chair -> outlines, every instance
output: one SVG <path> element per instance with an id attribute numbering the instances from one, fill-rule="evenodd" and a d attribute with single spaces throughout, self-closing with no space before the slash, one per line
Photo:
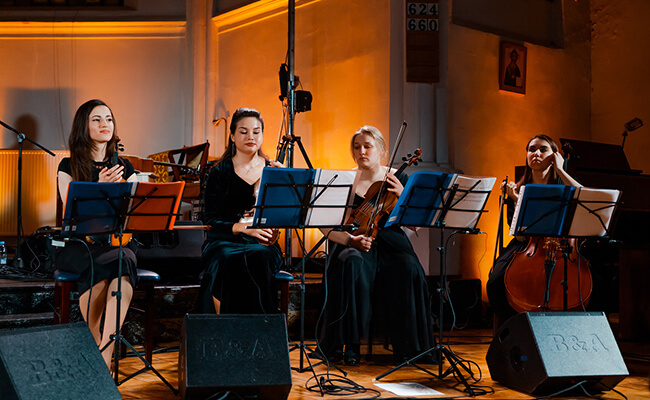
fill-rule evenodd
<path id="1" fill-rule="evenodd" d="M 72 292 L 77 290 L 77 282 L 79 278 L 78 274 L 57 269 L 54 273 L 55 283 L 54 312 L 54 324 L 65 324 L 70 322 L 70 308 L 72 303 L 78 303 L 78 299 L 72 299 Z M 137 269 L 138 283 L 137 287 L 145 290 L 145 346 L 145 359 L 152 364 L 154 325 L 154 284 L 160 280 L 160 276 L 156 273 L 152 271 L 141 269 Z"/>
<path id="2" fill-rule="evenodd" d="M 199 181 L 204 168 L 207 163 L 209 154 L 209 141 L 201 144 L 192 146 L 188 146 L 178 149 L 168 151 L 168 158 L 170 163 L 184 165 L 185 167 L 172 166 L 173 178 L 169 181 L 178 181 L 182 180 L 189 181 Z"/>
<path id="3" fill-rule="evenodd" d="M 280 312 L 284 314 L 288 325 L 288 317 L 289 295 L 289 283 L 294 280 L 294 276 L 290 272 L 279 270 L 281 271 L 276 272 L 274 276 L 277 285 L 278 285 L 280 292 Z"/>

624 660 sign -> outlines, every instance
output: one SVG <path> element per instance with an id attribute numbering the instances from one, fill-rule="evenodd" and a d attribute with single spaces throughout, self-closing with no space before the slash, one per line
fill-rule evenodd
<path id="1" fill-rule="evenodd" d="M 407 82 L 429 83 L 438 82 L 439 78 L 439 36 L 439 7 L 438 0 L 421 0 L 416 2 L 405 1 L 406 8 L 405 17 L 406 45 L 406 74 Z"/>
<path id="2" fill-rule="evenodd" d="M 419 18 L 421 19 L 412 18 L 408 18 L 407 21 L 407 31 L 438 31 L 438 19 L 427 19 Z"/>
<path id="3" fill-rule="evenodd" d="M 426 2 L 409 2 L 407 5 L 407 19 L 406 23 L 407 31 L 438 31 L 438 3 Z"/>

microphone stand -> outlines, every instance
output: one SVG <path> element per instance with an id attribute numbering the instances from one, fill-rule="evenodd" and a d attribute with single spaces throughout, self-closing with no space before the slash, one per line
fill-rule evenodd
<path id="1" fill-rule="evenodd" d="M 0 120 L 0 125 L 17 134 L 18 148 L 18 171 L 17 194 L 17 225 L 16 248 L 13 265 L 16 268 L 22 270 L 24 266 L 21 254 L 21 250 L 20 246 L 22 241 L 22 198 L 22 146 L 24 139 L 43 150 L 52 156 L 55 157 L 54 153 L 37 143 L 28 138 L 27 136 Z"/>

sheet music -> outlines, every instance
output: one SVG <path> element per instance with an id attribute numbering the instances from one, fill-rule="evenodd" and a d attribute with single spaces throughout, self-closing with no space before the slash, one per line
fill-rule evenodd
<path id="1" fill-rule="evenodd" d="M 356 171 L 352 170 L 320 170 L 315 179 L 315 187 L 312 193 L 312 199 L 317 198 L 309 212 L 306 225 L 311 227 L 342 225 L 345 223 L 344 219 L 346 211 L 346 205 L 350 203 L 353 195 L 352 188 L 356 175 Z M 334 186 L 325 187 L 320 185 L 327 185 L 328 183 Z M 321 207 L 323 206 L 338 206 L 336 207 Z"/>
<path id="2" fill-rule="evenodd" d="M 620 195 L 620 191 L 616 190 L 585 188 L 578 188 L 576 199 L 578 201 L 568 235 L 580 237 L 591 236 L 605 236 L 609 227 L 615 209 L 615 205 Z"/>
<path id="3" fill-rule="evenodd" d="M 445 219 L 446 226 L 454 228 L 474 228 L 477 224 L 488 196 L 496 180 L 496 177 L 474 177 L 461 175 L 457 175 L 456 179 L 454 183 L 458 185 L 458 189 L 451 203 L 451 210 L 447 212 Z M 472 210 L 476 212 L 468 212 L 465 210 Z M 465 192 L 471 189 L 470 193 Z M 453 211 L 455 209 L 460 211 Z"/>

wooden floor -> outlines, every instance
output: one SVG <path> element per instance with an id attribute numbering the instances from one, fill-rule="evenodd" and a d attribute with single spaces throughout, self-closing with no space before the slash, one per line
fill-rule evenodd
<path id="1" fill-rule="evenodd" d="M 533 397 L 504 387 L 491 380 L 485 360 L 485 356 L 491 340 L 491 330 L 462 330 L 449 336 L 449 342 L 452 350 L 460 357 L 477 364 L 472 369 L 480 380 L 472 383 L 480 390 L 485 392 L 473 397 L 479 399 L 529 399 Z M 289 399 L 319 399 L 349 398 L 358 399 L 375 397 L 377 392 L 384 398 L 400 398 L 394 394 L 381 389 L 375 385 L 374 377 L 390 370 L 395 364 L 379 362 L 388 358 L 384 351 L 375 346 L 375 362 L 362 361 L 358 366 L 353 367 L 341 366 L 350 380 L 349 386 L 356 385 L 366 388 L 365 392 L 346 396 L 325 394 L 322 398 L 319 393 L 307 390 L 305 386 L 307 380 L 313 377 L 311 372 L 300 373 L 296 371 L 292 372 L 293 383 Z M 441 379 L 433 378 L 426 373 L 412 366 L 407 366 L 381 379 L 380 383 L 416 382 L 436 390 L 443 394 L 435 396 L 420 396 L 416 398 L 442 398 L 466 395 L 462 391 L 463 386 L 458 384 L 452 376 Z M 118 387 L 124 399 L 151 399 L 161 400 L 178 398 L 154 373 L 149 371 L 138 375 Z M 648 360 L 646 354 L 640 362 L 626 360 L 631 374 L 614 388 L 630 399 L 650 399 L 648 376 Z M 178 388 L 178 351 L 154 354 L 153 365 L 174 387 Z M 140 369 L 143 364 L 138 358 L 128 357 L 120 362 L 120 374 L 128 375 Z M 291 366 L 295 368 L 300 367 L 300 352 L 294 351 L 290 353 Z M 600 394 L 599 398 L 616 399 L 624 399 L 619 394 L 610 391 Z M 327 366 L 321 365 L 314 368 L 319 377 L 327 373 Z M 422 365 L 437 374 L 439 367 Z M 564 397 L 568 399 L 588 399 L 587 395 L 580 397 Z M 340 372 L 332 368 L 329 373 L 340 375 Z M 633 345 L 633 350 L 639 350 L 639 346 Z M 303 366 L 307 366 L 307 362 L 303 359 Z M 450 364 L 444 363 L 445 368 Z"/>

